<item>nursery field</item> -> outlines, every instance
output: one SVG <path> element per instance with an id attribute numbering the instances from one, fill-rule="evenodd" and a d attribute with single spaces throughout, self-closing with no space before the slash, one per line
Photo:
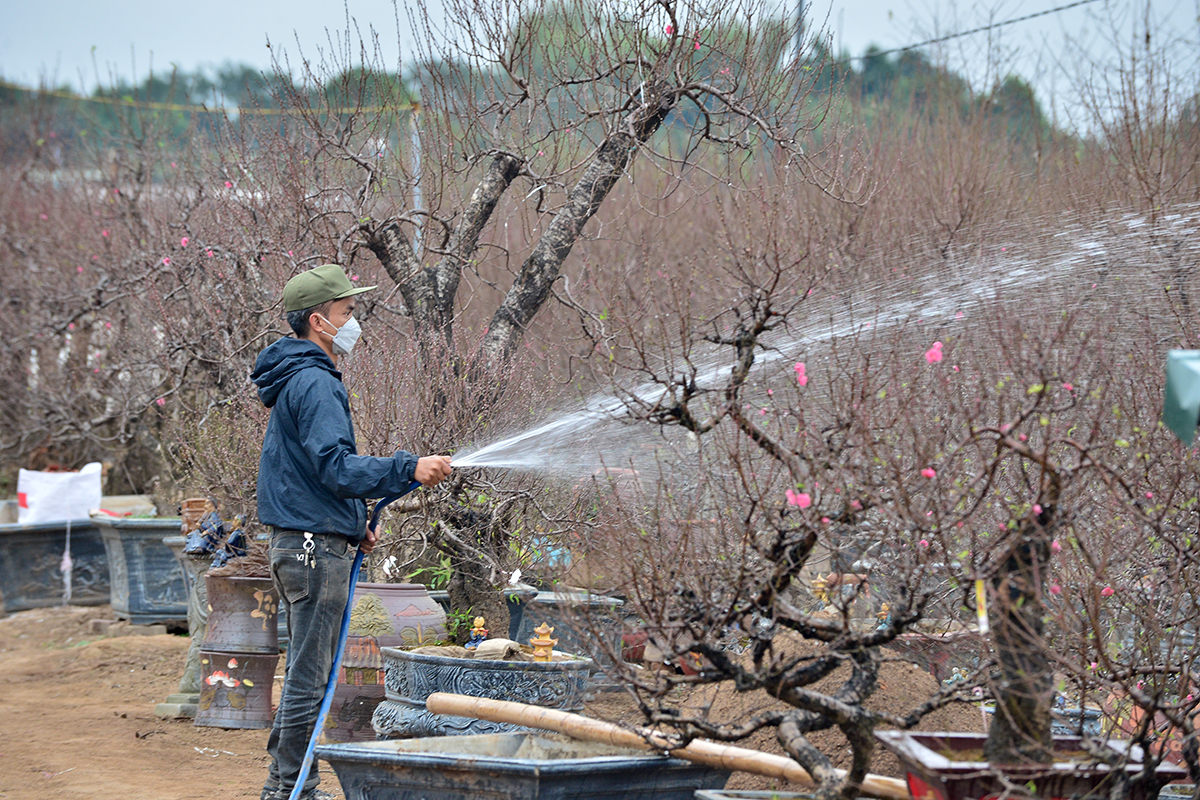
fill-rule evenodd
<path id="1" fill-rule="evenodd" d="M 156 719 L 152 708 L 176 689 L 188 645 L 187 637 L 173 635 L 100 637 L 90 634 L 90 619 L 111 619 L 111 608 L 103 607 L 49 607 L 0 618 L 0 798 L 15 800 L 115 797 L 139 799 L 257 798 L 266 767 L 266 731 L 239 731 L 194 727 L 190 722 Z M 933 692 L 933 678 L 905 663 L 884 665 L 882 686 L 871 706 L 900 713 Z M 695 698 L 730 716 L 740 716 L 769 704 L 767 698 L 726 692 Z M 972 706 L 944 710 L 924 720 L 923 728 L 979 730 L 980 715 Z M 619 693 L 600 693 L 587 713 L 612 720 L 636 720 L 631 703 Z M 761 789 L 774 784 L 757 776 L 734 775 L 728 786 Z M 845 758 L 848 752 L 829 735 L 814 737 L 834 758 Z M 872 770 L 884 774 L 897 774 L 892 756 L 880 753 Z M 765 734 L 749 745 L 778 752 L 769 736 Z M 322 785 L 329 791 L 338 788 L 330 772 Z"/>

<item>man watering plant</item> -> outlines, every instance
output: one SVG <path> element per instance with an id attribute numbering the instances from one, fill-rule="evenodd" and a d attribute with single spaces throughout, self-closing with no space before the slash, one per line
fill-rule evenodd
<path id="1" fill-rule="evenodd" d="M 361 332 L 354 315 L 357 295 L 376 287 L 354 288 L 339 265 L 329 263 L 293 277 L 284 287 L 283 304 L 295 338 L 283 337 L 260 353 L 252 377 L 263 403 L 271 410 L 261 456 L 257 490 L 259 521 L 271 528 L 270 559 L 274 584 L 288 603 L 289 642 L 285 681 L 268 744 L 272 761 L 262 793 L 263 800 L 286 800 L 294 788 L 319 710 L 337 646 L 342 615 L 350 594 L 349 580 L 356 547 L 368 553 L 375 545 L 378 533 L 369 527 L 365 499 L 404 492 L 414 480 L 431 487 L 451 474 L 450 458 L 439 456 L 418 457 L 402 450 L 387 459 L 357 455 L 347 393 L 337 367 L 340 358 L 350 354 Z M 300 796 L 305 800 L 333 797 L 316 788 L 320 778 L 314 765 Z"/>

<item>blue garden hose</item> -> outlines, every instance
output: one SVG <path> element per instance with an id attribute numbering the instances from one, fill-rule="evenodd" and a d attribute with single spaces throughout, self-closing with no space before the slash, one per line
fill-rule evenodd
<path id="1" fill-rule="evenodd" d="M 306 750 L 305 757 L 289 799 L 297 800 L 301 795 L 312 765 L 315 746 L 323 731 L 325 722 L 331 707 L 347 639 L 354 597 L 354 592 L 364 556 L 363 550 L 359 549 L 353 562 L 350 577 L 349 597 L 343 613 L 339 638 L 325 692 L 316 722 Z M 376 503 L 371 517 L 369 528 L 375 529 L 384 508 L 420 486 L 419 482 L 414 480 L 404 491 L 383 498 Z"/>

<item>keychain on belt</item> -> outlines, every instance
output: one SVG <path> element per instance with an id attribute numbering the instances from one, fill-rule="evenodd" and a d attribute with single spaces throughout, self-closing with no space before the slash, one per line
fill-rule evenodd
<path id="1" fill-rule="evenodd" d="M 305 540 L 303 544 L 303 548 L 304 552 L 296 555 L 297 560 L 308 565 L 310 568 L 315 569 L 316 562 L 315 557 L 315 543 L 312 532 L 305 532 Z"/>

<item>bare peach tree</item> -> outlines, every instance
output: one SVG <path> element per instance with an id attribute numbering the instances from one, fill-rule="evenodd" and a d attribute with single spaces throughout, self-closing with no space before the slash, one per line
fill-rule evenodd
<path id="1" fill-rule="evenodd" d="M 1189 344 L 1161 292 L 1129 293 L 1127 280 L 1148 288 L 1172 275 L 1170 254 L 1147 244 L 1148 233 L 1093 217 L 1047 229 L 967 230 L 976 246 L 969 260 L 912 259 L 893 273 L 838 268 L 829 261 L 828 230 L 800 218 L 786 193 L 766 202 L 740 204 L 729 225 L 696 236 L 695 248 L 719 257 L 728 291 L 699 301 L 691 290 L 699 277 L 673 253 L 655 252 L 673 276 L 645 307 L 585 321 L 586 334 L 612 357 L 593 362 L 624 398 L 629 416 L 663 428 L 663 444 L 653 463 L 640 461 L 640 483 L 613 491 L 626 523 L 608 544 L 621 549 L 619 587 L 664 658 L 681 669 L 663 673 L 619 668 L 649 721 L 688 738 L 738 741 L 772 729 L 780 748 L 814 775 L 820 797 L 855 797 L 871 762 L 876 727 L 910 727 L 944 703 L 970 700 L 975 686 L 997 702 L 985 752 L 993 763 L 1046 762 L 1056 693 L 1073 706 L 1120 701 L 1139 712 L 1125 732 L 1148 752 L 1143 770 L 1113 773 L 1110 796 L 1127 796 L 1135 784 L 1157 792 L 1165 732 L 1176 736 L 1174 750 L 1197 775 L 1193 740 L 1195 633 L 1195 461 L 1159 424 L 1164 343 Z M 929 627 L 959 633 L 959 656 L 975 655 L 966 681 L 950 684 L 904 715 L 871 710 L 881 663 L 907 632 Z M 704 703 L 680 704 L 676 687 L 708 684 L 764 694 L 776 700 L 748 718 L 721 719 Z M 845 772 L 812 738 L 830 728 L 840 731 L 852 754 Z M 971 654 L 976 585 L 984 586 L 991 633 Z M 1123 756 L 1096 746 L 1095 758 L 1120 766 Z M 1078 258 L 1101 245 L 1105 260 Z"/>
<path id="2" fill-rule="evenodd" d="M 44 446 L 53 460 L 74 464 L 96 452 L 118 463 L 130 490 L 145 490 L 161 463 L 225 465 L 242 503 L 250 505 L 251 461 L 244 447 L 232 461 L 198 454 L 235 431 L 251 438 L 262 419 L 244 377 L 257 351 L 284 330 L 276 303 L 282 282 L 301 269 L 336 260 L 356 281 L 383 283 L 361 313 L 379 354 L 411 351 L 436 391 L 397 422 L 394 414 L 364 425 L 410 449 L 452 450 L 497 429 L 496 409 L 524 396 L 514 376 L 536 331 L 543 356 L 553 349 L 553 320 L 538 321 L 580 240 L 604 239 L 641 214 L 653 216 L 681 185 L 742 182 L 764 151 L 775 154 L 770 168 L 795 173 L 832 195 L 854 200 L 868 193 L 833 124 L 821 127 L 835 95 L 808 47 L 795 51 L 793 31 L 755 0 L 719 7 L 693 3 L 597 4 L 574 0 L 553 6 L 473 0 L 450 4 L 441 25 L 420 5 L 407 9 L 412 26 L 427 33 L 415 60 L 383 64 L 373 32 L 359 45 L 281 59 L 277 75 L 263 77 L 273 102 L 196 118 L 180 144 L 177 115 L 142 106 L 123 110 L 115 137 L 84 142 L 89 169 L 39 173 L 4 188 L 6 264 L 37 277 L 15 282 L 9 301 L 25 322 L 21 335 L 4 343 L 6 364 L 28 378 L 7 406 L 6 452 L 25 454 Z M 507 534 L 488 537 L 446 524 L 444 540 L 481 586 L 497 584 L 507 571 Z M 366 395 L 381 373 L 362 357 L 351 373 L 363 410 L 384 406 Z M 600 213 L 622 180 L 621 202 Z M 216 433 L 199 440 L 179 431 Z"/>

